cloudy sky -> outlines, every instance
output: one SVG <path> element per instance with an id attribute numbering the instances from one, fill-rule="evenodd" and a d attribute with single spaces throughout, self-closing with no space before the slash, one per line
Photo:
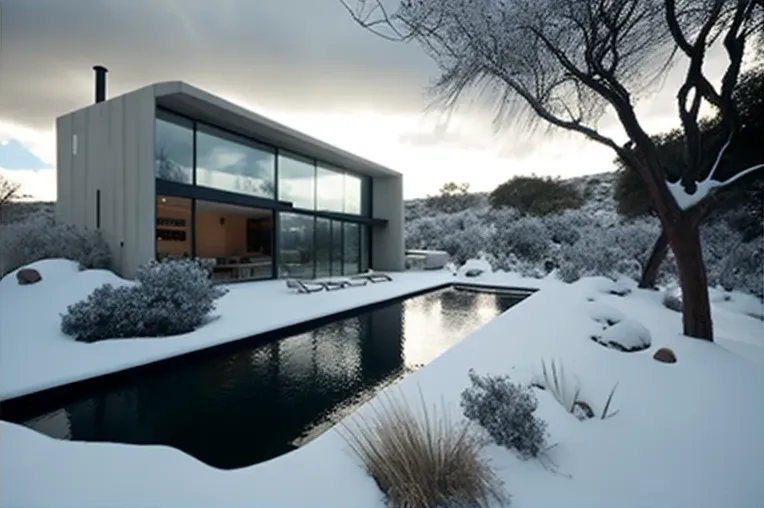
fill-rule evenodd
<path id="1" fill-rule="evenodd" d="M 404 173 L 406 198 L 431 195 L 446 181 L 469 182 L 474 190 L 489 190 L 517 173 L 570 176 L 611 170 L 613 153 L 571 134 L 528 133 L 517 127 L 494 133 L 489 118 L 468 109 L 446 123 L 444 115 L 425 111 L 429 99 L 425 90 L 435 75 L 435 67 L 417 46 L 392 43 L 372 35 L 354 24 L 337 0 L 0 0 L 1 16 L 0 49 L 0 172 L 23 184 L 25 191 L 40 199 L 55 199 L 55 117 L 88 104 L 93 100 L 92 66 L 99 63 L 109 68 L 108 95 L 114 96 L 155 81 L 183 80 L 319 138 Z M 656 133 L 676 125 L 674 97 L 676 80 L 669 76 L 666 87 L 656 96 L 639 104 L 643 124 Z"/>

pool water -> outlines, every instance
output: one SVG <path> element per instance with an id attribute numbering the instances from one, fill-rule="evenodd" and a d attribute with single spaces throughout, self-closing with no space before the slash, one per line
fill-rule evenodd
<path id="1" fill-rule="evenodd" d="M 140 444 L 160 444 L 175 447 L 212 466 L 223 469 L 241 468 L 279 456 L 305 443 L 366 401 L 383 386 L 428 363 L 464 338 L 521 300 L 521 296 L 482 293 L 448 288 L 393 303 L 264 345 L 248 346 L 238 351 L 217 354 L 213 352 L 197 361 L 146 376 L 128 385 L 90 393 L 87 397 L 23 422 L 27 426 L 50 436 L 62 439 Z"/>

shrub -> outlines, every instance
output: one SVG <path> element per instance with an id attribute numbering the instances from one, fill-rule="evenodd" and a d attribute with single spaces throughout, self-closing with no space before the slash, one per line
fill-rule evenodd
<path id="1" fill-rule="evenodd" d="M 508 254 L 513 254 L 521 261 L 541 262 L 549 252 L 551 240 L 550 233 L 540 218 L 532 217 L 521 217 L 516 219 L 503 220 L 496 223 L 493 237 L 489 244 L 487 251 L 499 259 Z"/>
<path id="2" fill-rule="evenodd" d="M 207 270 L 198 263 L 190 260 L 164 260 L 160 262 L 153 261 L 139 268 L 137 275 L 138 284 L 115 287 L 109 284 L 99 287 L 84 300 L 69 306 L 62 318 L 62 331 L 79 341 L 90 342 L 112 338 L 141 337 L 157 337 L 188 333 L 204 323 L 208 315 L 215 308 L 215 300 L 221 297 L 226 291 L 212 284 Z"/>
<path id="3" fill-rule="evenodd" d="M 568 210 L 580 208 L 584 204 L 584 200 L 581 194 L 573 184 L 561 180 L 547 177 L 543 178 L 535 176 L 517 176 L 498 186 L 489 196 L 489 202 L 493 208 L 508 207 L 516 208 L 523 213 L 539 216 L 543 216 Z"/>
<path id="4" fill-rule="evenodd" d="M 388 396 L 374 408 L 374 416 L 370 421 L 357 416 L 352 424 L 343 424 L 343 437 L 387 498 L 388 505 L 393 507 L 490 506 L 495 500 L 500 504 L 508 503 L 509 499 L 500 481 L 482 456 L 484 443 L 468 422 L 453 424 L 444 411 L 441 416 L 430 414 L 422 400 L 422 415 L 417 415 L 404 401 Z"/>
<path id="5" fill-rule="evenodd" d="M 108 268 L 110 261 L 110 254 L 108 246 L 97 230 L 81 230 L 69 225 L 56 224 L 50 214 L 39 213 L 22 221 L 12 223 L 1 226 L 0 235 L 3 239 L 0 243 L 0 263 L 3 274 L 39 260 L 55 258 L 63 258 L 78 262 L 82 268 Z"/>
<path id="6" fill-rule="evenodd" d="M 654 214 L 654 209 L 649 192 L 640 175 L 637 171 L 626 165 L 622 165 L 616 175 L 616 180 L 613 192 L 613 196 L 617 204 L 617 211 L 620 215 L 631 218 Z"/>
<path id="7" fill-rule="evenodd" d="M 561 244 L 573 245 L 579 240 L 581 236 L 579 228 L 586 225 L 586 222 L 581 223 L 581 216 L 569 213 L 550 215 L 544 219 L 544 223 L 549 232 L 551 239 L 554 243 Z"/>
<path id="8" fill-rule="evenodd" d="M 546 422 L 532 415 L 539 404 L 531 389 L 511 382 L 507 376 L 490 376 L 481 377 L 470 369 L 469 375 L 472 385 L 461 393 L 461 404 L 465 417 L 480 424 L 497 444 L 517 451 L 522 458 L 537 457 L 544 448 L 546 440 Z"/>

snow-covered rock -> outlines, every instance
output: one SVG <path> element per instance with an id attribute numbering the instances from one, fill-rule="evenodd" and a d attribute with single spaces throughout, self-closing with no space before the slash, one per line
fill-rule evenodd
<path id="1" fill-rule="evenodd" d="M 640 351 L 649 348 L 651 344 L 651 336 L 649 330 L 639 322 L 628 318 L 608 327 L 599 335 L 593 336 L 593 340 L 603 345 L 620 351 L 631 352 Z"/>

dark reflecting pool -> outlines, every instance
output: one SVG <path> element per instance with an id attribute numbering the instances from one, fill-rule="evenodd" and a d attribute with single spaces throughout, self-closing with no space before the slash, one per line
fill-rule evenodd
<path id="1" fill-rule="evenodd" d="M 232 353 L 211 354 L 196 362 L 151 375 L 129 385 L 96 393 L 59 409 L 23 422 L 27 426 L 54 437 L 75 440 L 168 445 L 179 449 L 212 466 L 227 469 L 242 467 L 264 461 L 290 451 L 328 428 L 340 418 L 368 399 L 383 385 L 395 380 L 417 366 L 428 363 L 466 336 L 520 301 L 522 297 L 462 291 L 450 288 L 405 300 L 326 325 L 309 332 Z"/>

